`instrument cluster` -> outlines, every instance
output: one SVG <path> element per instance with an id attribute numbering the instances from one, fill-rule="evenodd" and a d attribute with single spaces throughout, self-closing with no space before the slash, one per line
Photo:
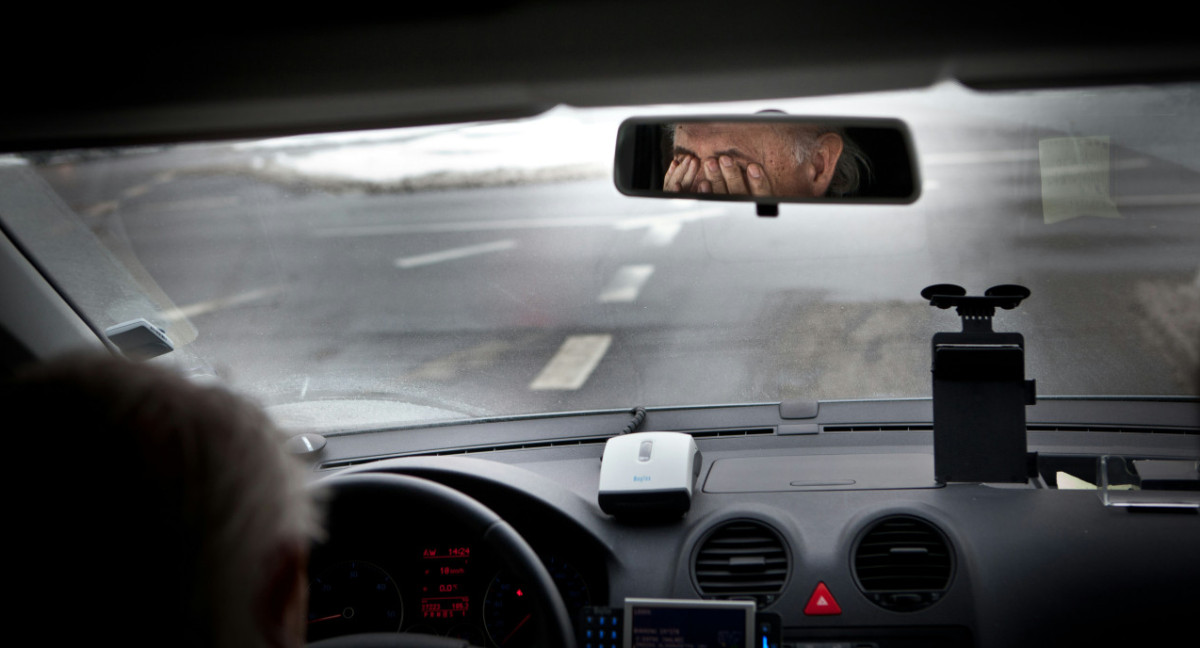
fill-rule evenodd
<path id="1" fill-rule="evenodd" d="M 537 610 L 532 606 L 528 586 L 511 577 L 483 541 L 451 537 L 426 538 L 382 544 L 378 539 L 351 547 L 321 547 L 315 550 L 310 570 L 308 642 L 344 635 L 369 632 L 394 632 L 417 633 L 467 639 L 474 645 L 501 648 L 521 648 L 534 645 Z M 603 587 L 603 565 L 587 565 L 561 551 L 539 553 L 573 619 L 584 606 L 606 603 L 607 594 Z"/>

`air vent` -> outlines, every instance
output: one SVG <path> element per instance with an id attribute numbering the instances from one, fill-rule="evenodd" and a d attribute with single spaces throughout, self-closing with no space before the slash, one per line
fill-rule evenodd
<path id="1" fill-rule="evenodd" d="M 762 523 L 746 520 L 738 520 L 718 526 L 702 541 L 694 557 L 692 574 L 695 586 L 703 597 L 711 599 L 754 599 L 760 609 L 774 602 L 782 591 L 789 575 L 789 561 L 787 549 L 778 533 Z"/>
<path id="2" fill-rule="evenodd" d="M 853 559 L 855 577 L 861 591 L 876 604 L 886 609 L 902 612 L 910 612 L 924 609 L 941 599 L 949 585 L 953 572 L 953 556 L 948 542 L 938 529 L 925 521 L 911 516 L 892 516 L 875 523 L 859 540 Z"/>

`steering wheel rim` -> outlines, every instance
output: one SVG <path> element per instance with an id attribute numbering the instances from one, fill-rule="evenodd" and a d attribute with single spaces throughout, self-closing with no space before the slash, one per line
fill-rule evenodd
<path id="1" fill-rule="evenodd" d="M 329 519 L 335 519 L 335 513 L 349 507 L 358 507 L 375 500 L 386 500 L 389 506 L 419 506 L 443 511 L 465 527 L 467 531 L 483 539 L 500 559 L 501 563 L 519 580 L 530 585 L 535 608 L 541 612 L 537 622 L 537 645 L 574 648 L 576 644 L 570 616 L 550 575 L 537 555 L 514 528 L 493 511 L 464 493 L 434 481 L 407 475 L 367 472 L 329 477 L 316 483 L 315 487 L 327 504 Z M 420 635 L 394 633 L 387 635 L 371 634 L 342 636 L 308 644 L 324 648 L 348 648 L 417 646 L 413 638 Z M 431 640 L 425 644 L 431 648 L 447 645 L 446 638 L 426 635 Z"/>

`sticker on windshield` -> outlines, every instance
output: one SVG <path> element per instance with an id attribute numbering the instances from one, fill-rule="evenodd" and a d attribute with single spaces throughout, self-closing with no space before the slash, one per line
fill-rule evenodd
<path id="1" fill-rule="evenodd" d="M 1044 224 L 1051 224 L 1083 216 L 1121 218 L 1110 192 L 1110 146 L 1108 136 L 1072 137 L 1044 139 L 1039 142 L 1039 156 L 1042 190 Z"/>

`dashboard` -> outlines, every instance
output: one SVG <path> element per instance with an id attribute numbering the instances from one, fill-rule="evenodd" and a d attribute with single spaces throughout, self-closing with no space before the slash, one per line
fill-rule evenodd
<path id="1" fill-rule="evenodd" d="M 690 510 L 682 517 L 629 521 L 605 515 L 596 503 L 603 441 L 627 424 L 626 412 L 502 420 L 331 437 L 314 464 L 318 480 L 365 472 L 404 473 L 439 482 L 480 501 L 519 531 L 550 571 L 573 620 L 590 605 L 619 608 L 627 597 L 755 600 L 759 611 L 780 616 L 783 646 L 958 646 L 1071 645 L 1120 637 L 1145 641 L 1185 629 L 1198 601 L 1200 520 L 1194 507 L 1124 509 L 1105 505 L 1096 491 L 1069 488 L 1075 481 L 1096 483 L 1099 457 L 1197 460 L 1200 455 L 1200 406 L 1193 400 L 1166 402 L 1049 400 L 1029 409 L 1029 447 L 1035 472 L 1027 484 L 937 484 L 933 476 L 929 401 L 823 403 L 800 419 L 792 406 L 768 405 L 651 410 L 642 429 L 686 431 L 695 437 L 703 458 Z M 535 646 L 527 627 L 536 613 L 523 603 L 523 584 L 510 579 L 486 545 L 437 509 L 381 510 L 379 503 L 361 502 L 329 519 L 330 539 L 313 553 L 310 626 L 336 626 L 350 594 L 342 594 L 353 570 L 365 575 L 357 590 L 386 592 L 387 604 L 371 608 L 387 630 L 461 637 L 478 646 Z"/>

